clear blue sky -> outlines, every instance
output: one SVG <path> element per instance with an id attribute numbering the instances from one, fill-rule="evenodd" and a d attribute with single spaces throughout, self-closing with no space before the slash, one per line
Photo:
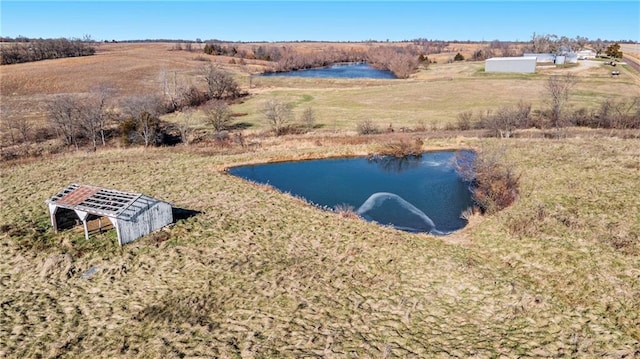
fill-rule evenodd
<path id="1" fill-rule="evenodd" d="M 330 41 L 403 40 L 422 38 L 445 40 L 511 40 L 528 41 L 533 33 L 573 37 L 580 36 L 613 40 L 640 40 L 640 1 L 413 1 L 399 2 L 365 1 L 331 1 L 317 2 L 295 1 L 89 1 L 13 1 L 1 0 L 0 5 L 0 35 L 11 37 L 21 36 L 46 38 L 91 36 L 96 40 L 182 39 L 217 39 L 229 41 L 269 41 L 324 40 Z"/>

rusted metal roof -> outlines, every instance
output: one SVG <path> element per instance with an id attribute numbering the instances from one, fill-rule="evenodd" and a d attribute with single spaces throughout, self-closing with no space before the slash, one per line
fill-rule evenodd
<path id="1" fill-rule="evenodd" d="M 82 211 L 92 214 L 109 217 L 130 219 L 134 217 L 141 211 L 145 210 L 158 201 L 150 197 L 137 193 L 131 193 L 87 185 L 71 184 L 45 202 L 64 208 Z"/>

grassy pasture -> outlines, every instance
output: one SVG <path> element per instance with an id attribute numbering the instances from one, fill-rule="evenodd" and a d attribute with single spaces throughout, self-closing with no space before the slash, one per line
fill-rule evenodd
<path id="1" fill-rule="evenodd" d="M 220 356 L 224 357 L 341 356 L 413 356 L 424 357 L 524 355 L 543 356 L 633 356 L 639 346 L 640 268 L 639 141 L 597 137 L 565 140 L 430 140 L 430 149 L 461 146 L 475 148 L 503 147 L 523 178 L 523 196 L 514 206 L 492 217 L 477 219 L 461 232 L 442 238 L 404 233 L 315 209 L 298 199 L 227 175 L 219 170 L 230 165 L 289 157 L 314 157 L 366 153 L 372 145 L 295 146 L 234 155 L 216 155 L 203 148 L 108 150 L 90 154 L 69 154 L 3 168 L 0 176 L 1 276 L 0 353 L 9 356 Z M 86 243 L 81 232 L 51 233 L 43 200 L 72 181 L 143 192 L 172 202 L 176 206 L 202 213 L 130 245 L 118 248 L 112 235 L 102 235 Z M 87 280 L 80 276 L 94 265 L 97 273 Z"/>
<path id="2" fill-rule="evenodd" d="M 606 98 L 632 97 L 638 95 L 639 76 L 623 65 L 620 78 L 610 78 L 610 67 L 602 65 L 592 67 L 583 65 L 568 69 L 541 70 L 532 75 L 484 73 L 484 62 L 438 63 L 416 73 L 408 80 L 359 80 L 282 78 L 251 76 L 264 67 L 264 62 L 248 59 L 246 65 L 229 64 L 230 57 L 205 55 L 196 51 L 170 51 L 174 44 L 100 44 L 96 56 L 61 59 L 5 66 L 0 69 L 2 77 L 0 84 L 3 118 L 12 121 L 30 120 L 36 127 L 46 125 L 46 114 L 43 104 L 51 100 L 56 93 L 86 93 L 95 83 L 111 83 L 117 90 L 117 97 L 162 92 L 160 73 L 166 71 L 171 81 L 174 75 L 179 83 L 205 87 L 198 71 L 204 66 L 217 64 L 234 73 L 241 87 L 252 94 L 245 103 L 233 106 L 232 111 L 249 114 L 239 120 L 251 124 L 253 129 L 263 130 L 264 123 L 258 110 L 265 99 L 275 96 L 298 104 L 298 113 L 308 106 L 316 108 L 319 125 L 328 130 L 354 130 L 357 122 L 370 119 L 383 127 L 412 127 L 441 128 L 456 120 L 457 114 L 464 111 L 482 111 L 516 103 L 521 100 L 532 103 L 534 109 L 543 107 L 545 99 L 544 83 L 548 75 L 573 71 L 580 79 L 571 102 L 571 106 L 592 108 Z M 312 96 L 313 100 L 299 103 L 305 95 Z M 313 49 L 317 44 L 299 44 Z M 199 61 L 198 57 L 209 61 Z"/>
<path id="3" fill-rule="evenodd" d="M 317 108 L 318 123 L 331 129 L 354 130 L 357 122 L 370 120 L 384 128 L 392 124 L 394 128 L 405 127 L 413 128 L 422 124 L 429 128 L 442 128 L 448 123 L 454 123 L 459 113 L 470 110 L 476 113 L 524 101 L 532 104 L 534 109 L 547 108 L 545 82 L 549 75 L 563 74 L 567 69 L 544 70 L 536 74 L 496 74 L 484 73 L 484 63 L 455 63 L 451 64 L 435 64 L 421 71 L 408 80 L 369 80 L 311 79 L 260 77 L 252 80 L 255 87 L 254 95 L 243 104 L 233 106 L 233 111 L 250 114 L 241 120 L 254 124 L 257 129 L 264 125 L 259 110 L 261 103 L 272 96 L 293 103 L 299 102 L 303 96 L 308 95 L 314 98 L 297 107 L 301 110 L 306 107 Z M 623 69 L 624 77 L 612 80 L 608 68 L 603 65 L 575 67 L 579 81 L 571 101 L 571 108 L 585 107 L 590 109 L 596 107 L 606 98 L 635 97 L 638 93 L 638 82 L 629 76 L 633 70 Z"/>
<path id="4" fill-rule="evenodd" d="M 257 134 L 266 128 L 256 111 L 264 100 L 274 96 L 294 103 L 296 114 L 308 106 L 315 108 L 321 127 L 311 134 L 255 138 L 262 146 L 250 152 L 220 149 L 207 144 L 169 148 L 101 149 L 94 153 L 80 151 L 0 164 L 0 357 L 520 357 L 640 357 L 640 136 L 635 132 L 576 131 L 575 137 L 559 140 L 527 138 L 500 140 L 433 132 L 356 137 L 351 134 L 360 120 L 373 120 L 382 127 L 443 127 L 464 110 L 482 111 L 524 100 L 543 107 L 546 75 L 573 70 L 580 79 L 570 106 L 593 107 L 605 97 L 635 97 L 640 87 L 630 68 L 620 67 L 621 77 L 612 79 L 606 66 L 544 70 L 532 75 L 485 74 L 481 63 L 434 64 L 405 81 L 253 78 L 250 98 L 232 108 Z M 224 174 L 227 166 L 278 160 L 363 155 L 389 140 L 390 136 L 422 139 L 426 150 L 465 148 L 502 151 L 521 176 L 521 196 L 513 206 L 493 216 L 472 218 L 468 228 L 445 237 L 410 234 L 318 210 L 299 199 Z M 101 80 L 116 82 L 123 95 L 159 88 L 158 72 L 164 67 L 192 79 L 203 62 L 192 59 L 196 54 L 169 50 L 168 44 L 101 44 L 98 56 L 1 67 L 2 106 L 25 108 L 24 114 L 40 120 L 43 114 L 18 104 L 40 103 L 57 92 L 85 92 L 91 84 L 85 74 L 96 73 Z M 80 232 L 52 233 L 44 200 L 73 181 L 147 194 L 200 213 L 120 249 L 112 232 L 86 241 Z M 226 64 L 246 89 L 249 85 L 247 69 Z M 88 279 L 82 275 L 92 267 L 96 272 Z"/>

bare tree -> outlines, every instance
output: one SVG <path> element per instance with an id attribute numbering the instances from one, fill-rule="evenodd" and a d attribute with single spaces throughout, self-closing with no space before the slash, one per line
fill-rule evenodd
<path id="1" fill-rule="evenodd" d="M 607 44 L 606 42 L 605 42 L 599 38 L 590 42 L 591 47 L 595 50 L 597 55 L 599 55 L 603 53 L 606 49 L 608 45 Z"/>
<path id="2" fill-rule="evenodd" d="M 305 127 L 309 130 L 313 129 L 315 125 L 315 119 L 316 117 L 315 112 L 312 107 L 307 107 L 303 112 L 300 117 L 300 121 L 304 127 Z"/>
<path id="3" fill-rule="evenodd" d="M 493 51 L 500 52 L 502 57 L 508 57 L 515 56 L 515 51 L 511 48 L 511 44 L 508 42 L 506 42 L 498 40 L 494 40 L 489 43 L 489 48 L 493 53 Z"/>
<path id="4" fill-rule="evenodd" d="M 548 95 L 547 99 L 551 106 L 549 118 L 550 116 L 551 127 L 558 128 L 564 126 L 562 114 L 563 109 L 568 101 L 572 89 L 577 83 L 577 79 L 572 73 L 567 73 L 564 75 L 554 75 L 550 76 L 545 85 L 546 90 Z"/>
<path id="5" fill-rule="evenodd" d="M 531 44 L 528 46 L 528 50 L 535 53 L 556 53 L 558 49 L 557 40 L 558 42 L 558 36 L 553 34 L 549 35 L 536 35 L 535 32 L 532 36 Z"/>
<path id="6" fill-rule="evenodd" d="M 231 74 L 219 68 L 211 65 L 203 69 L 204 78 L 207 84 L 210 97 L 216 99 L 233 98 L 237 97 L 239 93 L 239 89 L 238 85 Z"/>
<path id="7" fill-rule="evenodd" d="M 577 36 L 576 35 L 575 42 L 577 46 L 577 50 L 583 50 L 588 43 L 589 43 L 589 39 L 587 37 Z"/>
<path id="8" fill-rule="evenodd" d="M 75 97 L 68 94 L 64 94 L 60 95 L 57 95 L 55 99 L 46 106 L 49 114 L 49 118 L 56 132 L 63 140 L 66 145 L 74 145 L 78 148 L 78 138 L 80 134 L 80 101 Z"/>
<path id="9" fill-rule="evenodd" d="M 11 140 L 11 145 L 15 145 L 16 142 L 15 137 L 9 116 L 10 118 L 10 110 L 4 108 L 0 108 L 1 112 L 4 116 L 0 116 L 0 135 L 4 132 L 4 136 L 0 136 L 0 148 L 2 148 L 9 145 L 8 141 Z"/>
<path id="10" fill-rule="evenodd" d="M 27 118 L 24 118 L 14 121 L 14 126 L 18 131 L 22 138 L 23 143 L 25 143 L 25 144 L 29 142 L 29 138 L 32 130 L 33 129 L 31 121 Z"/>
<path id="11" fill-rule="evenodd" d="M 530 118 L 531 105 L 523 102 L 520 102 L 517 106 L 513 107 L 508 106 L 502 107 L 495 112 L 487 115 L 482 122 L 483 127 L 489 129 L 496 137 L 505 138 L 510 138 L 516 129 L 528 126 Z"/>
<path id="12" fill-rule="evenodd" d="M 180 93 L 178 86 L 177 79 L 177 71 L 172 71 L 170 72 L 163 68 L 161 70 L 159 75 L 162 86 L 162 91 L 165 99 L 171 111 L 178 109 L 180 105 L 179 101 Z"/>
<path id="13" fill-rule="evenodd" d="M 218 132 L 228 129 L 231 124 L 232 120 L 230 108 L 224 101 L 220 100 L 215 100 L 204 110 L 205 114 L 207 123 L 211 125 L 217 133 Z"/>
<path id="14" fill-rule="evenodd" d="M 292 111 L 290 105 L 280 100 L 274 99 L 270 99 L 265 102 L 262 107 L 262 112 L 276 135 L 277 136 L 284 134 L 292 120 Z"/>
<path id="15" fill-rule="evenodd" d="M 86 137 L 91 139 L 94 152 L 97 148 L 98 139 L 101 139 L 102 145 L 106 146 L 105 131 L 110 115 L 107 108 L 107 102 L 113 95 L 115 91 L 113 87 L 109 84 L 101 83 L 91 88 L 89 97 L 84 100 L 79 106 L 81 128 Z"/>
<path id="16" fill-rule="evenodd" d="M 165 112 L 161 97 L 156 95 L 144 95 L 140 96 L 133 96 L 124 100 L 122 105 L 123 113 L 129 118 L 134 120 L 136 125 L 135 128 L 137 135 L 143 140 L 145 147 L 156 144 L 159 130 L 159 116 Z"/>
<path id="17" fill-rule="evenodd" d="M 176 124 L 183 144 L 188 144 L 192 141 L 193 129 L 193 124 L 194 120 L 193 111 L 188 109 L 177 113 L 177 120 Z"/>
<path id="18" fill-rule="evenodd" d="M 418 65 L 418 58 L 410 54 L 402 53 L 404 54 L 396 54 L 389 59 L 388 65 L 388 69 L 393 72 L 395 76 L 401 79 L 406 79 L 417 69 Z"/>
<path id="19" fill-rule="evenodd" d="M 3 106 L 0 110 L 1 115 L 0 118 L 0 134 L 5 133 L 7 140 L 7 144 L 3 142 L 1 147 L 7 145 L 9 138 L 12 145 L 16 145 L 19 140 L 17 136 L 22 134 L 22 139 L 25 143 L 28 139 L 28 135 L 31 125 L 29 120 L 25 118 L 21 119 L 14 116 L 14 110 Z M 0 140 L 4 140 L 1 137 Z"/>

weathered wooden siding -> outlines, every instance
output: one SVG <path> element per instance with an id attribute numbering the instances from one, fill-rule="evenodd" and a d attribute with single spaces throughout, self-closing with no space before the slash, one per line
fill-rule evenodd
<path id="1" fill-rule="evenodd" d="M 119 232 L 120 244 L 122 245 L 133 241 L 141 237 L 159 229 L 173 222 L 172 207 L 168 203 L 157 201 L 154 203 L 150 203 L 150 207 L 146 210 L 142 211 L 136 216 L 128 220 L 116 219 L 117 223 L 117 229 Z"/>

